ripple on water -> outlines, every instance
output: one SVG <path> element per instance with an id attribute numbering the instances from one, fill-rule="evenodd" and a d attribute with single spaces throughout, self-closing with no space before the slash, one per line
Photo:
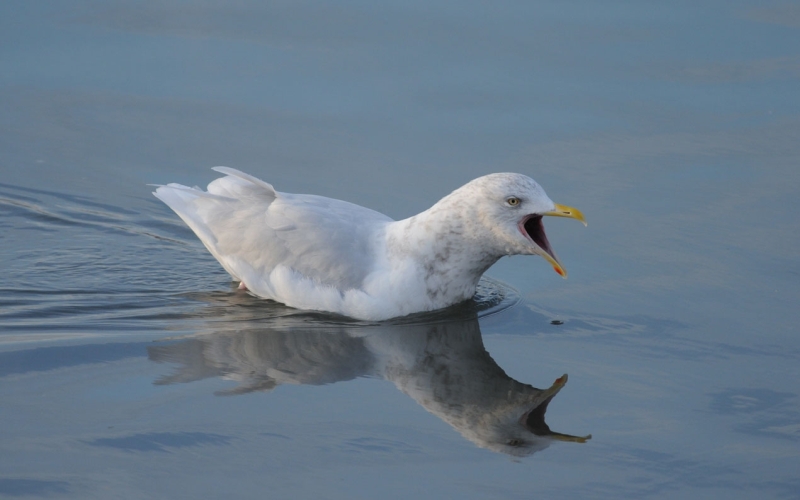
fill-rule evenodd
<path id="1" fill-rule="evenodd" d="M 520 300 L 517 292 L 504 283 L 484 276 L 473 299 L 442 310 L 415 314 L 379 323 L 360 321 L 328 313 L 298 310 L 236 290 L 235 286 L 222 290 L 212 288 L 226 282 L 227 276 L 191 233 L 183 225 L 161 223 L 158 212 L 151 214 L 149 205 L 138 211 L 111 206 L 80 196 L 0 183 L 0 210 L 8 215 L 3 222 L 12 229 L 40 229 L 38 236 L 5 248 L 0 257 L 8 269 L 6 286 L 0 288 L 0 322 L 3 326 L 0 343 L 10 343 L 116 335 L 126 332 L 190 331 L 200 323 L 217 325 L 223 330 L 246 327 L 245 322 L 257 322 L 262 326 L 314 328 L 336 326 L 356 327 L 383 324 L 413 325 L 489 316 L 509 308 Z M 136 239 L 113 237 L 118 235 L 150 236 Z"/>

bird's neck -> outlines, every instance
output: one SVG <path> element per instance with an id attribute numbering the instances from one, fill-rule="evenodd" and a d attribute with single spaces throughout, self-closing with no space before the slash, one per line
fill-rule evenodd
<path id="1" fill-rule="evenodd" d="M 393 266 L 413 275 L 409 278 L 418 282 L 420 293 L 426 294 L 428 301 L 435 303 L 436 308 L 449 306 L 472 297 L 483 273 L 501 257 L 491 250 L 470 230 L 475 224 L 469 224 L 470 211 L 454 207 L 444 199 L 428 210 L 410 218 L 393 223 L 387 231 L 388 257 Z"/>

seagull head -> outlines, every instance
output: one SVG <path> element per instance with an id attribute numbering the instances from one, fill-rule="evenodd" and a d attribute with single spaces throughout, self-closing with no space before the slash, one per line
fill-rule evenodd
<path id="1" fill-rule="evenodd" d="M 472 202 L 473 216 L 482 230 L 490 232 L 494 244 L 501 255 L 515 255 L 520 254 L 539 255 L 548 261 L 559 275 L 566 278 L 566 273 L 550 244 L 546 235 L 542 221 L 544 216 L 552 216 L 574 218 L 587 225 L 583 215 L 578 209 L 555 203 L 550 199 L 540 185 L 526 175 L 511 173 L 497 173 L 481 177 L 462 187 Z"/>
<path id="2" fill-rule="evenodd" d="M 568 378 L 566 374 L 557 379 L 550 388 L 542 390 L 514 381 L 508 386 L 509 390 L 500 394 L 498 398 L 484 398 L 474 407 L 464 408 L 461 423 L 457 428 L 462 434 L 479 446 L 510 455 L 520 457 L 529 455 L 546 448 L 554 441 L 584 443 L 592 438 L 591 434 L 583 436 L 572 435 L 552 431 L 545 421 L 545 414 L 551 401 L 566 383 Z M 459 421 L 451 417 L 450 423 Z"/>

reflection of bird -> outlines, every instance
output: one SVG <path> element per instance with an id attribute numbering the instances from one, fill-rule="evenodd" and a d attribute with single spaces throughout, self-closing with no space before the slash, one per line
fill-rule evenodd
<path id="1" fill-rule="evenodd" d="M 479 446 L 517 456 L 527 455 L 547 447 L 552 440 L 583 442 L 591 436 L 579 437 L 552 432 L 544 420 L 547 405 L 568 380 L 565 374 L 548 389 L 542 390 L 512 379 L 495 363 L 483 346 L 478 321 L 473 312 L 470 317 L 424 324 L 386 324 L 370 326 L 317 326 L 310 329 L 299 320 L 293 326 L 284 322 L 281 327 L 263 327 L 194 336 L 173 344 L 148 348 L 150 359 L 159 362 L 176 362 L 182 365 L 177 372 L 158 381 L 162 384 L 193 381 L 212 376 L 219 376 L 240 381 L 240 386 L 222 394 L 237 394 L 256 391 L 269 391 L 282 384 L 324 384 L 353 379 L 360 376 L 372 376 L 386 379 L 429 411 L 446 422 Z"/>
<path id="2" fill-rule="evenodd" d="M 578 210 L 553 203 L 538 184 L 525 175 L 504 173 L 484 176 L 464 185 L 421 214 L 399 221 L 350 203 L 317 196 L 279 193 L 270 184 L 233 169 L 218 166 L 216 170 L 227 175 L 210 183 L 207 191 L 175 184 L 159 187 L 154 194 L 172 208 L 190 227 L 233 278 L 255 294 L 301 309 L 323 310 L 361 319 L 378 320 L 442 308 L 471 298 L 482 274 L 503 255 L 532 254 L 544 256 L 561 276 L 567 276 L 546 237 L 541 220 L 544 214 L 585 220 Z"/>

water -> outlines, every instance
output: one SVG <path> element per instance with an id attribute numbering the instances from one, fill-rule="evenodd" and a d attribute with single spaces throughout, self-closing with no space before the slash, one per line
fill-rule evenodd
<path id="1" fill-rule="evenodd" d="M 800 341 L 798 337 L 800 168 L 800 10 L 795 4 L 752 2 L 570 2 L 229 3 L 168 1 L 150 5 L 137 2 L 2 2 L 0 15 L 0 496 L 63 498 L 532 498 L 800 498 Z M 478 301 L 440 313 L 387 324 L 367 324 L 291 310 L 236 291 L 222 269 L 173 213 L 150 195 L 148 183 L 208 184 L 218 164 L 254 173 L 284 191 L 320 194 L 356 202 L 400 219 L 418 212 L 470 179 L 496 170 L 532 175 L 555 201 L 581 208 L 590 226 L 560 219 L 546 221 L 549 238 L 571 276 L 562 281 L 541 258 L 514 257 L 496 263 Z M 545 419 L 553 431 L 593 437 L 584 444 L 516 436 L 519 410 L 566 372 L 570 379 L 548 406 Z"/>

